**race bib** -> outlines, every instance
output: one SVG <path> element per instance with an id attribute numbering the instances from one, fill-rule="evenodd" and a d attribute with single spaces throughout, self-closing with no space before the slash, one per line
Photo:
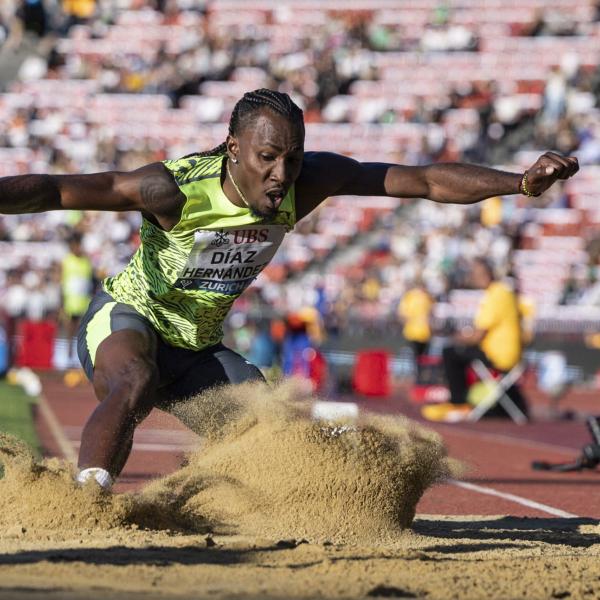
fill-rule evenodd
<path id="1" fill-rule="evenodd" d="M 175 283 L 175 288 L 201 290 L 229 295 L 238 295 L 245 290 L 272 259 L 282 241 L 286 231 L 284 225 L 243 226 L 233 229 L 209 230 L 196 231 L 194 245 L 185 266 Z"/>

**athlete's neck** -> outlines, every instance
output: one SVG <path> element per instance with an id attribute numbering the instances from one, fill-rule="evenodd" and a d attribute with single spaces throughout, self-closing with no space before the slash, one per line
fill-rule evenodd
<path id="1" fill-rule="evenodd" d="M 244 195 L 235 180 L 231 172 L 228 158 L 225 158 L 226 167 L 225 168 L 225 178 L 222 185 L 223 192 L 230 201 L 236 206 L 243 208 L 251 208 Z"/>

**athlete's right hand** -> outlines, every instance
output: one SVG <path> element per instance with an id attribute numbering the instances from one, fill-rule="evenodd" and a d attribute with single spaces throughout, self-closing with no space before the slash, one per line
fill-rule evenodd
<path id="1" fill-rule="evenodd" d="M 573 176 L 579 169 L 578 161 L 576 157 L 564 157 L 554 152 L 546 152 L 528 169 L 527 169 L 521 182 L 521 192 L 533 196 L 538 196 L 552 186 L 558 179 L 565 180 Z"/>

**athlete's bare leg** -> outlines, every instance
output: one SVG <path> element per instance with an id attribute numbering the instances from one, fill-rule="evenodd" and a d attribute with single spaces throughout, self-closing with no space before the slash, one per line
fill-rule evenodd
<path id="1" fill-rule="evenodd" d="M 107 470 L 115 477 L 121 473 L 131 453 L 133 442 L 135 426 L 124 441 L 118 453 L 112 461 L 111 468 Z"/>
<path id="2" fill-rule="evenodd" d="M 114 479 L 120 473 L 129 455 L 135 428 L 151 411 L 157 399 L 158 370 L 156 364 L 153 347 L 149 339 L 140 332 L 130 329 L 114 332 L 101 343 L 96 354 L 93 382 L 95 393 L 100 403 L 89 418 L 83 430 L 78 465 L 80 469 L 91 468 L 100 468 L 109 472 Z"/>

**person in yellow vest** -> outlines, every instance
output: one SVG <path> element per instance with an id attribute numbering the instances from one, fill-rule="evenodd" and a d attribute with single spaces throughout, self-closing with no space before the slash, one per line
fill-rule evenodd
<path id="1" fill-rule="evenodd" d="M 495 279 L 492 267 L 485 259 L 479 258 L 474 260 L 471 277 L 474 287 L 485 290 L 474 319 L 473 326 L 463 330 L 456 335 L 453 344 L 444 348 L 443 355 L 444 368 L 451 396 L 451 402 L 427 406 L 422 409 L 423 416 L 431 420 L 440 421 L 455 421 L 468 414 L 472 408 L 467 401 L 466 369 L 476 358 L 482 361 L 488 366 L 502 372 L 510 371 L 521 359 L 523 343 L 521 325 L 521 317 L 517 295 L 508 285 Z M 512 399 L 523 412 L 527 412 L 525 402 L 517 387 L 513 386 L 508 392 Z"/>
<path id="2" fill-rule="evenodd" d="M 536 307 L 535 300 L 532 298 L 523 294 L 518 294 L 518 306 L 521 319 L 521 332 L 523 345 L 527 346 L 531 344 L 535 335 L 535 325 Z"/>
<path id="3" fill-rule="evenodd" d="M 65 22 L 61 29 L 63 34 L 66 34 L 73 25 L 77 25 L 84 24 L 90 20 L 94 15 L 96 11 L 96 0 L 62 0 L 62 11 L 66 18 Z"/>
<path id="4" fill-rule="evenodd" d="M 65 326 L 65 333 L 69 347 L 69 361 L 76 358 L 75 346 L 73 342 L 81 319 L 86 312 L 90 303 L 93 289 L 93 268 L 90 259 L 84 255 L 82 247 L 82 235 L 78 232 L 73 232 L 69 239 L 69 251 L 62 260 L 62 273 L 61 277 L 62 297 L 62 309 Z"/>
<path id="5" fill-rule="evenodd" d="M 503 206 L 501 197 L 496 196 L 485 200 L 481 205 L 480 221 L 483 226 L 489 228 L 497 226 L 502 222 L 503 212 Z"/>
<path id="6" fill-rule="evenodd" d="M 538 196 L 560 179 L 568 179 L 578 171 L 577 159 L 546 151 L 525 173 L 511 173 L 477 165 L 444 163 L 412 166 L 373 161 L 361 162 L 334 152 L 305 150 L 304 114 L 286 93 L 264 88 L 245 93 L 232 110 L 226 139 L 217 147 L 146 165 L 133 171 L 114 171 L 81 175 L 32 174 L 0 177 L 0 213 L 30 213 L 54 210 L 138 211 L 142 216 L 139 248 L 123 271 L 105 279 L 81 322 L 78 341 L 78 355 L 100 403 L 86 424 L 80 440 L 78 482 L 92 480 L 109 489 L 130 455 L 135 427 L 156 407 L 172 410 L 181 401 L 218 385 L 265 380 L 260 370 L 223 344 L 223 322 L 236 300 L 270 262 L 289 231 L 329 197 L 350 195 L 425 198 L 442 203 L 471 204 L 492 196 L 516 194 Z"/>
<path id="7" fill-rule="evenodd" d="M 63 0 L 62 5 L 62 9 L 65 14 L 76 19 L 85 20 L 93 16 L 96 9 L 96 0 Z"/>
<path id="8" fill-rule="evenodd" d="M 297 312 L 297 316 L 303 320 L 306 325 L 306 330 L 312 342 L 317 345 L 321 345 L 325 338 L 325 333 L 322 318 L 318 310 L 313 306 L 304 306 Z"/>
<path id="9" fill-rule="evenodd" d="M 413 351 L 415 358 L 415 363 L 417 374 L 419 371 L 419 358 L 423 355 L 427 353 L 431 336 L 430 317 L 434 302 L 432 298 L 420 278 L 417 278 L 413 286 L 405 292 L 398 306 L 397 316 L 403 324 L 403 333 L 404 337 L 409 343 Z"/>

